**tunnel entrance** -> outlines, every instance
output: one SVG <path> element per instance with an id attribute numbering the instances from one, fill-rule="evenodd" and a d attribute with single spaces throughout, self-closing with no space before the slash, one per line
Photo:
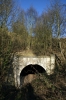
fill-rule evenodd
<path id="1" fill-rule="evenodd" d="M 20 76 L 20 85 L 22 85 L 26 82 L 24 81 L 28 81 L 25 83 L 29 83 L 33 81 L 32 80 L 36 79 L 36 75 L 41 73 L 45 73 L 46 75 L 46 72 L 42 66 L 36 64 L 34 65 L 31 64 L 27 66 L 21 71 Z"/>

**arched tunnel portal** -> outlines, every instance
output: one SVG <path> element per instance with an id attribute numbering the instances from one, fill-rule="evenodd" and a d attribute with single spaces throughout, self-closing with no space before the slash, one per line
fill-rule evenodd
<path id="1" fill-rule="evenodd" d="M 18 56 L 14 56 L 13 65 L 14 77 L 15 85 L 16 87 L 20 87 L 21 81 L 24 76 L 25 79 L 26 76 L 30 74 L 34 75 L 38 73 L 47 73 L 48 75 L 52 74 L 55 67 L 55 56 L 53 55 L 49 56 L 45 56 L 41 57 L 43 56 L 39 57 L 34 56 L 36 57 L 28 57 Z M 24 81 L 23 79 L 22 83 Z"/>

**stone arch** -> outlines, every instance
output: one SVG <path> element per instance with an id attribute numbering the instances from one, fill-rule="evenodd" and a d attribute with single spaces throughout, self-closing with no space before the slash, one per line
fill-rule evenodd
<path id="1" fill-rule="evenodd" d="M 31 75 L 35 76 L 36 74 L 41 73 L 46 73 L 46 71 L 41 65 L 35 64 L 30 64 L 26 66 L 21 70 L 20 75 L 20 85 L 22 85 L 26 76 Z M 32 78 L 32 80 L 33 80 L 33 79 Z"/>
<path id="2" fill-rule="evenodd" d="M 23 69 L 22 67 L 20 74 L 23 72 L 27 74 L 32 72 L 30 71 L 33 70 L 32 73 L 37 73 L 37 71 L 40 72 L 46 72 L 46 70 L 44 69 L 45 68 L 38 64 L 28 64 L 30 65 L 26 65 Z M 26 71 L 29 70 L 28 72 L 25 72 L 26 69 Z"/>
<path id="3" fill-rule="evenodd" d="M 15 82 L 15 86 L 18 87 L 20 86 L 20 74 L 23 69 L 27 66 L 31 64 L 33 65 L 37 64 L 38 66 L 42 66 L 42 69 L 43 67 L 48 75 L 49 75 L 53 73 L 53 70 L 55 66 L 55 56 L 51 55 L 51 56 L 38 57 L 34 56 L 36 57 L 27 57 L 19 56 L 15 56 L 13 62 L 14 76 Z"/>

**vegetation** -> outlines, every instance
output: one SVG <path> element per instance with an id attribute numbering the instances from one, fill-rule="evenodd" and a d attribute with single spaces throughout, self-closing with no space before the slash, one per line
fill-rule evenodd
<path id="1" fill-rule="evenodd" d="M 19 8 L 15 7 L 15 3 L 14 0 L 0 0 L 0 100 L 40 100 L 66 100 L 66 95 L 65 97 L 66 91 L 66 61 L 65 63 L 66 57 L 66 38 L 61 38 L 63 37 L 61 36 L 66 34 L 66 28 L 65 30 L 66 24 L 66 6 L 61 4 L 59 0 L 52 0 L 54 1 L 47 10 L 46 12 L 43 12 L 41 16 L 38 16 L 38 14 L 36 10 L 32 7 L 29 8 L 26 12 L 22 9 L 17 9 Z M 42 74 L 39 79 L 37 79 L 30 84 L 28 84 L 20 90 L 16 89 L 13 84 L 10 83 L 11 77 L 9 81 L 9 74 L 13 74 L 12 70 L 13 70 L 12 66 L 12 62 L 14 54 L 14 53 L 19 52 L 28 51 L 34 52 L 32 53 L 38 56 L 40 55 L 44 55 L 55 54 L 56 56 L 56 68 L 54 74 L 49 76 Z M 16 15 L 15 17 L 14 13 L 15 11 Z"/>

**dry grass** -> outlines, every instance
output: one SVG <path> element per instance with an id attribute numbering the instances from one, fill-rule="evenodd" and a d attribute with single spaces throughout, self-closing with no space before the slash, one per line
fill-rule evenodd
<path id="1" fill-rule="evenodd" d="M 27 49 L 29 50 L 19 51 L 21 52 L 16 52 L 16 55 L 23 56 L 33 56 L 31 57 L 36 56 L 32 51 L 32 50 Z"/>

